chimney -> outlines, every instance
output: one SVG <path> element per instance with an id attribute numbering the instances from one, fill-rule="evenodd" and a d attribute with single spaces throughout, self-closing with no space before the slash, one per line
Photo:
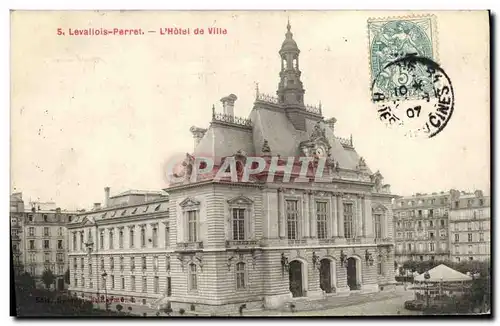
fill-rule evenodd
<path id="1" fill-rule="evenodd" d="M 195 150 L 197 146 L 201 140 L 204 136 L 207 131 L 207 129 L 196 127 L 197 126 L 193 126 L 190 128 L 190 132 L 192 133 L 194 140 L 194 148 Z"/>
<path id="2" fill-rule="evenodd" d="M 110 192 L 110 187 L 106 187 L 104 188 L 105 196 L 104 207 L 108 207 L 109 206 Z"/>
<path id="3" fill-rule="evenodd" d="M 237 99 L 237 96 L 233 94 L 229 94 L 231 95 L 225 97 L 220 100 L 223 104 L 223 113 L 226 115 L 230 116 L 234 116 L 234 104 Z"/>
<path id="4" fill-rule="evenodd" d="M 101 207 L 101 203 L 94 203 L 94 205 L 93 209 L 95 210 L 99 210 Z"/>

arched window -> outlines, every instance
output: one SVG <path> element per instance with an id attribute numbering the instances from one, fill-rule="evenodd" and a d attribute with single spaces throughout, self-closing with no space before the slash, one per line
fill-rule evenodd
<path id="1" fill-rule="evenodd" d="M 246 287 L 245 276 L 246 278 L 245 271 L 245 263 L 241 262 L 240 262 L 236 264 L 236 275 L 237 289 L 245 289 Z"/>
<path id="2" fill-rule="evenodd" d="M 195 264 L 191 263 L 189 266 L 189 280 L 188 284 L 189 288 L 190 291 L 194 291 L 197 290 L 197 267 Z"/>

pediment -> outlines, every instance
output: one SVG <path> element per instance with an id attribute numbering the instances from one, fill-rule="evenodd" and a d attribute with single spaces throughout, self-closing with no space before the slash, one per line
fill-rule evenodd
<path id="1" fill-rule="evenodd" d="M 377 212 L 385 212 L 389 209 L 387 207 L 382 204 L 378 203 L 374 203 L 376 204 L 372 205 L 372 211 Z"/>
<path id="2" fill-rule="evenodd" d="M 253 204 L 253 201 L 249 198 L 245 196 L 241 195 L 228 200 L 227 201 L 228 203 L 232 205 L 249 205 Z"/>
<path id="3" fill-rule="evenodd" d="M 191 197 L 187 197 L 189 198 L 184 199 L 179 205 L 184 208 L 188 207 L 199 206 L 201 202 Z"/>

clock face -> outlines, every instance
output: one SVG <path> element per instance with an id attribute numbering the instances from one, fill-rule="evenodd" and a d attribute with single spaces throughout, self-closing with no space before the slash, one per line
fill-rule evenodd
<path id="1" fill-rule="evenodd" d="M 324 157 L 326 154 L 326 150 L 322 147 L 317 147 L 315 151 L 315 154 L 319 157 Z"/>

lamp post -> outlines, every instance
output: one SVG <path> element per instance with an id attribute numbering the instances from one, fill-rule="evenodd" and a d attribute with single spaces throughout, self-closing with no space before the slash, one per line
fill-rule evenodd
<path id="1" fill-rule="evenodd" d="M 103 273 L 101 274 L 103 275 L 101 275 L 104 281 L 105 295 L 105 305 L 106 311 L 108 310 L 108 306 L 107 289 L 107 283 L 106 281 L 107 277 L 107 273 L 105 272 Z"/>
<path id="2" fill-rule="evenodd" d="M 429 283 L 430 275 L 428 271 L 426 271 L 424 275 L 424 277 L 426 285 L 426 302 L 427 310 L 429 307 L 429 289 L 428 287 Z"/>

